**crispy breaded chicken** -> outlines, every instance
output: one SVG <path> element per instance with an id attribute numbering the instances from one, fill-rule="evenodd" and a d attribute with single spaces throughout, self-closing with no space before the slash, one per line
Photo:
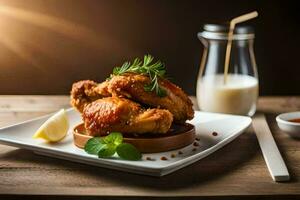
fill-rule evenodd
<path id="1" fill-rule="evenodd" d="M 124 133 L 133 133 L 137 134 L 152 133 L 156 133 L 158 134 L 167 132 L 172 124 L 173 118 L 172 114 L 168 110 L 162 109 L 146 109 L 142 108 L 139 104 L 132 101 L 124 98 L 114 97 L 108 97 L 106 98 L 99 99 L 88 104 L 84 107 L 82 115 L 86 130 L 87 130 L 88 134 L 93 136 L 100 135 L 106 135 L 108 132 L 117 131 Z"/>
<path id="2" fill-rule="evenodd" d="M 163 108 L 169 110 L 173 114 L 175 122 L 183 122 L 189 119 L 192 119 L 194 115 L 193 106 L 191 101 L 182 89 L 177 86 L 169 81 L 165 79 L 160 79 L 159 84 L 167 93 L 165 97 L 160 97 L 154 92 L 147 92 L 144 90 L 144 86 L 150 83 L 149 77 L 144 75 L 132 73 L 128 73 L 123 75 L 113 76 L 110 80 L 107 86 L 108 88 L 108 92 L 112 94 L 112 96 L 119 96 L 124 97 L 151 107 Z"/>
<path id="3" fill-rule="evenodd" d="M 182 89 L 177 86 L 169 81 L 165 79 L 159 81 L 160 86 L 166 91 L 167 95 L 164 97 L 160 97 L 154 92 L 146 92 L 143 87 L 151 82 L 148 76 L 137 74 L 132 73 L 128 73 L 123 75 L 114 76 L 109 80 L 99 84 L 95 83 L 97 82 L 87 80 L 74 83 L 72 88 L 71 95 L 71 104 L 75 107 L 81 112 L 86 105 L 100 98 L 112 96 L 124 97 L 150 107 L 163 108 L 168 110 L 172 113 L 174 117 L 174 121 L 179 122 L 183 122 L 193 118 L 194 114 L 191 101 Z"/>
<path id="4" fill-rule="evenodd" d="M 111 96 L 111 95 L 108 91 L 108 86 L 107 82 L 104 82 L 99 84 L 93 81 L 89 80 L 84 80 L 75 83 L 72 85 L 71 96 L 71 105 L 77 109 L 78 111 L 82 113 L 85 106 L 94 101 L 101 98 Z"/>

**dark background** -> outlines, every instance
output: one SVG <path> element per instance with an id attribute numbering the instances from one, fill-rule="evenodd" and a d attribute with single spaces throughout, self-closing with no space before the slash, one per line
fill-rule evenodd
<path id="1" fill-rule="evenodd" d="M 155 1 L 113 0 L 102 1 L 92 0 L 0 0 L 0 94 L 68 94 L 72 83 L 77 80 L 84 79 L 104 80 L 110 74 L 113 67 L 120 64 L 129 59 L 149 53 L 165 62 L 169 74 L 175 82 L 190 94 L 195 94 L 196 79 L 202 50 L 202 46 L 196 36 L 204 23 L 212 22 L 219 23 L 225 22 L 236 16 L 255 10 L 259 11 L 259 17 L 249 23 L 255 26 L 256 33 L 255 46 L 255 51 L 260 81 L 260 95 L 300 95 L 300 66 L 299 62 L 300 54 L 299 48 L 300 40 L 299 30 L 300 20 L 299 8 L 296 1 L 224 1 L 211 0 L 203 1 L 189 1 L 159 0 Z"/>

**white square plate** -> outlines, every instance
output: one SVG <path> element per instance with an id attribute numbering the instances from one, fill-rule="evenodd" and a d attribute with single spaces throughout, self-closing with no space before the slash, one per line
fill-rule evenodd
<path id="1" fill-rule="evenodd" d="M 42 123 L 48 119 L 49 115 L 0 129 L 0 143 L 31 150 L 38 154 L 54 157 L 77 162 L 130 172 L 154 176 L 162 176 L 168 174 L 186 166 L 199 160 L 214 152 L 230 142 L 240 135 L 251 123 L 251 118 L 243 116 L 229 115 L 213 113 L 209 113 L 196 111 L 194 119 L 188 122 L 195 125 L 199 146 L 195 146 L 192 144 L 184 148 L 172 151 L 152 154 L 144 154 L 142 161 L 128 161 L 115 158 L 116 159 L 100 159 L 96 156 L 85 153 L 84 150 L 77 148 L 73 143 L 73 138 L 70 130 L 76 125 L 82 121 L 79 113 L 72 109 L 68 109 L 67 113 L 70 123 L 70 128 L 69 133 L 60 143 L 47 143 L 41 140 L 33 139 L 32 136 Z M 160 160 L 163 156 L 167 158 L 167 160 Z M 146 157 L 150 157 L 154 160 L 146 160 Z M 219 133 L 216 136 L 212 135 L 213 132 Z M 176 155 L 173 159 L 172 154 Z M 181 150 L 181 154 L 177 153 Z"/>

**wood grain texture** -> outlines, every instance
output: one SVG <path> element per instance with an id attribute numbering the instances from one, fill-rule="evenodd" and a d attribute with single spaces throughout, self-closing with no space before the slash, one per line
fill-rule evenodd
<path id="1" fill-rule="evenodd" d="M 280 131 L 275 122 L 275 116 L 279 112 L 300 110 L 300 97 L 262 97 L 259 101 L 258 109 L 266 113 L 267 120 L 276 142 L 291 175 L 291 181 L 284 183 L 276 183 L 272 181 L 261 153 L 256 137 L 251 128 L 231 143 L 215 153 L 187 167 L 172 174 L 159 178 L 132 174 L 55 159 L 36 155 L 31 151 L 0 145 L 0 194 L 68 195 L 81 195 L 113 197 L 132 197 L 136 196 L 155 197 L 210 197 L 219 198 L 231 196 L 244 196 L 256 198 L 261 195 L 267 198 L 273 198 L 273 194 L 282 197 L 300 197 L 300 141 L 292 139 Z M 68 107 L 68 96 L 0 96 L 0 126 L 3 126 L 55 111 L 62 107 Z"/>

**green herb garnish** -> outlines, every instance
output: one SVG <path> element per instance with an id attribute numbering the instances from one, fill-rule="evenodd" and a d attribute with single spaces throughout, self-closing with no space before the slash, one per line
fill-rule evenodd
<path id="1" fill-rule="evenodd" d="M 102 138 L 96 137 L 93 138 L 88 140 L 86 144 L 85 145 L 84 149 L 87 153 L 92 154 L 98 155 L 98 153 L 103 147 L 105 145 Z"/>
<path id="2" fill-rule="evenodd" d="M 119 145 L 116 150 L 118 155 L 122 158 L 128 160 L 140 160 L 141 158 L 141 153 L 139 152 L 138 151 L 132 144 L 127 143 L 123 143 Z"/>
<path id="3" fill-rule="evenodd" d="M 117 132 L 113 132 L 108 135 L 109 136 L 103 137 L 94 137 L 90 139 L 89 139 L 84 148 L 85 151 L 90 154 L 98 155 L 99 158 L 105 158 L 112 157 L 116 152 L 120 158 L 127 160 L 140 160 L 142 156 L 142 154 L 132 145 L 127 143 L 123 143 L 123 137 L 121 133 Z"/>
<path id="4" fill-rule="evenodd" d="M 149 77 L 151 81 L 150 83 L 144 86 L 144 90 L 148 92 L 150 92 L 155 91 L 158 96 L 162 97 L 166 96 L 166 91 L 162 88 L 160 86 L 158 82 L 159 78 L 165 78 L 165 74 L 166 72 L 164 64 L 160 61 L 153 63 L 153 57 L 150 55 L 146 55 L 145 54 L 143 62 L 138 58 L 134 58 L 136 59 L 132 62 L 134 63 L 126 62 L 120 67 L 115 67 L 113 70 L 113 74 L 110 75 L 110 79 L 113 75 L 122 75 L 122 74 L 130 72 L 142 74 L 149 76 Z"/>

